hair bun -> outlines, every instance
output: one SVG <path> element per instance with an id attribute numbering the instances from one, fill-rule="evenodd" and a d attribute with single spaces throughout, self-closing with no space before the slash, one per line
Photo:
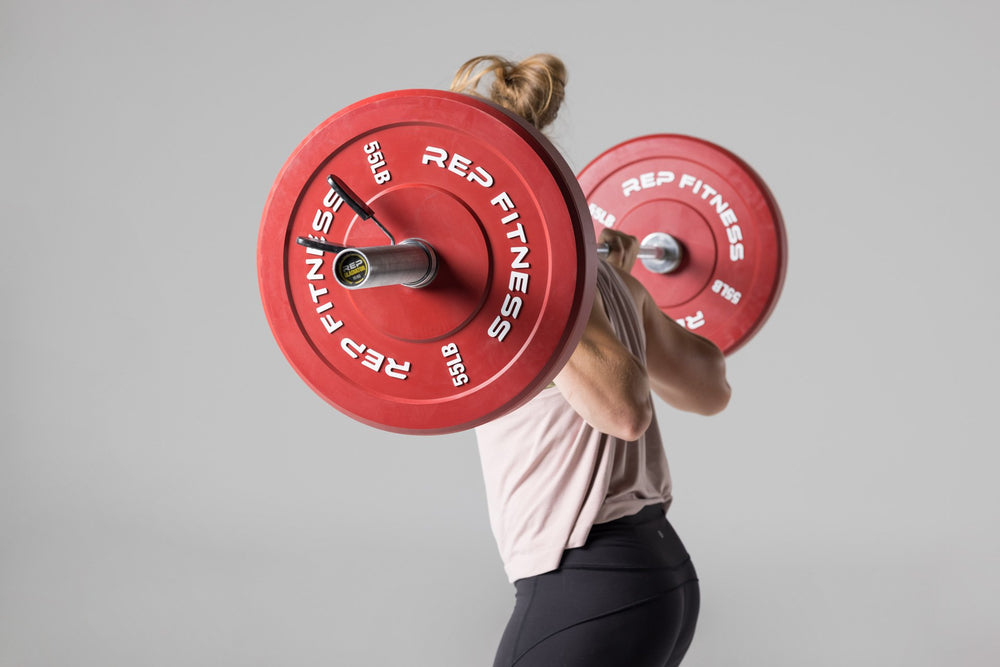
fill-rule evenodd
<path id="1" fill-rule="evenodd" d="M 567 74 L 565 66 L 559 58 L 550 54 L 536 54 L 516 63 L 498 56 L 482 56 L 469 60 L 460 67 L 453 80 L 450 90 L 479 96 L 477 89 L 481 80 L 489 74 L 493 74 L 489 99 L 524 118 L 538 129 L 542 129 L 555 119 L 564 97 Z"/>

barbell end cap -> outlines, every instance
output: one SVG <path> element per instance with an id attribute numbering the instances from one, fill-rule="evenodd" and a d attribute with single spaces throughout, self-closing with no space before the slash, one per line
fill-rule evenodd
<path id="1" fill-rule="evenodd" d="M 333 278 L 341 287 L 349 290 L 366 289 L 398 285 L 410 288 L 420 288 L 429 285 L 437 275 L 439 263 L 438 257 L 432 246 L 422 239 L 407 239 L 396 245 L 345 248 L 333 258 Z"/>

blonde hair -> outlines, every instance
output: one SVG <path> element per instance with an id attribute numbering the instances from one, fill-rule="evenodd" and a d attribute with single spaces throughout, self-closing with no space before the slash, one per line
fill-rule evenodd
<path id="1" fill-rule="evenodd" d="M 486 98 L 521 116 L 538 129 L 542 129 L 555 119 L 563 99 L 567 76 L 565 65 L 558 57 L 548 54 L 536 54 L 516 63 L 495 55 L 479 56 L 468 61 L 459 68 L 450 87 L 452 91 Z M 494 77 L 487 96 L 482 95 L 477 89 L 482 79 L 491 73 Z"/>

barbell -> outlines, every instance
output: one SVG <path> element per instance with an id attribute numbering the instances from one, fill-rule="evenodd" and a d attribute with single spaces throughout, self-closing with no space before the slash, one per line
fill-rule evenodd
<path id="1" fill-rule="evenodd" d="M 442 91 L 410 90 L 378 94 L 335 113 L 305 138 L 282 166 L 265 204 L 258 240 L 258 276 L 264 312 L 280 349 L 303 380 L 331 405 L 359 421 L 388 431 L 425 434 L 456 432 L 484 423 L 520 406 L 548 384 L 566 362 L 581 337 L 594 297 L 598 256 L 594 233 L 606 225 L 633 235 L 644 242 L 634 273 L 668 315 L 731 353 L 749 339 L 767 319 L 781 291 L 787 254 L 783 223 L 773 196 L 756 173 L 732 153 L 703 140 L 675 135 L 653 135 L 628 141 L 603 153 L 576 176 L 544 136 L 521 119 L 482 99 Z"/>
<path id="2" fill-rule="evenodd" d="M 438 264 L 436 253 L 431 245 L 420 239 L 407 239 L 399 244 L 389 230 L 375 218 L 374 211 L 357 196 L 340 178 L 332 174 L 327 176 L 327 181 L 336 196 L 340 197 L 362 220 L 371 220 L 388 239 L 390 243 L 367 248 L 349 248 L 302 236 L 295 238 L 298 244 L 318 251 L 335 253 L 332 272 L 335 280 L 343 289 L 362 289 L 395 285 L 418 288 L 428 286 L 435 279 Z M 649 271 L 662 274 L 671 272 L 679 266 L 682 258 L 682 250 L 676 239 L 662 232 L 655 232 L 646 237 L 638 250 L 637 257 Z M 596 247 L 598 256 L 609 256 L 610 248 L 606 243 Z"/>

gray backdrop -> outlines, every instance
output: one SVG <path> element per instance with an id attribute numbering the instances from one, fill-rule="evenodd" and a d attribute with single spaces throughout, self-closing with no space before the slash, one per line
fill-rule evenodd
<path id="1" fill-rule="evenodd" d="M 255 263 L 257 228 L 268 190 L 286 156 L 313 127 L 337 109 L 371 94 L 399 88 L 446 87 L 459 63 L 476 54 L 555 52 L 571 71 L 567 103 L 551 135 L 575 170 L 618 141 L 651 132 L 681 132 L 712 139 L 745 157 L 770 183 L 789 226 L 790 264 L 782 301 L 760 336 L 728 361 L 735 398 L 723 415 L 703 419 L 659 407 L 677 488 L 672 518 L 694 556 L 704 586 L 701 624 L 686 665 L 890 666 L 995 665 L 1000 660 L 996 403 L 1000 221 L 996 212 L 999 8 L 992 2 L 442 2 L 34 2 L 7 0 L 0 5 L 0 65 L 3 243 L 0 249 L 2 388 L 0 431 L 0 666 L 147 665 L 487 665 L 513 602 L 489 529 L 474 436 L 406 439 L 348 421 L 311 392 L 287 365 L 272 338 L 259 304 Z"/>

